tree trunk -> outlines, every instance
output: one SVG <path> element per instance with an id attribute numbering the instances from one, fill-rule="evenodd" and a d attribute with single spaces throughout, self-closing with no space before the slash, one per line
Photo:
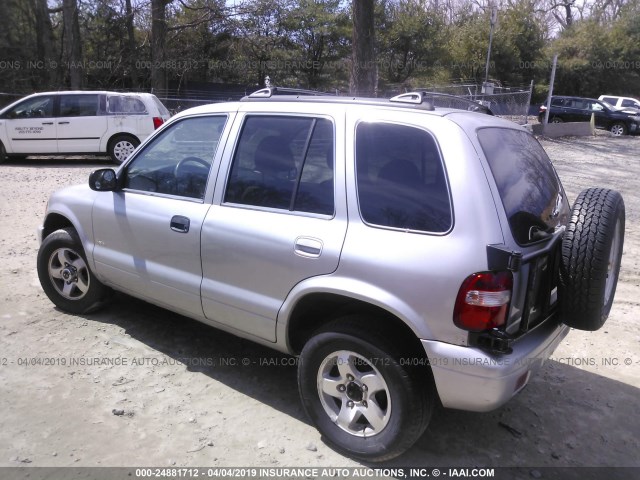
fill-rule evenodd
<path id="1" fill-rule="evenodd" d="M 375 96 L 377 88 L 376 76 L 377 70 L 375 62 L 374 39 L 374 0 L 352 0 L 353 18 L 353 33 L 352 56 L 351 81 L 350 88 L 351 94 L 359 96 Z"/>
<path id="2" fill-rule="evenodd" d="M 48 89 L 56 88 L 56 68 L 54 68 L 52 62 L 56 62 L 55 42 L 52 23 L 48 11 L 47 0 L 34 0 L 33 8 L 34 8 L 36 32 L 36 44 L 38 64 L 41 69 L 41 78 L 42 84 L 39 88 Z"/>
<path id="3" fill-rule="evenodd" d="M 125 62 L 128 66 L 129 73 L 132 89 L 138 89 L 138 81 L 136 63 L 136 47 L 134 29 L 134 14 L 131 3 L 131 0 L 126 0 L 125 7 L 126 18 L 125 18 L 127 34 L 126 53 L 127 58 Z"/>
<path id="4" fill-rule="evenodd" d="M 65 51 L 65 58 L 68 63 L 69 81 L 71 89 L 79 89 L 83 87 L 84 71 L 82 61 L 82 53 L 78 14 L 77 0 L 63 0 L 64 47 Z"/>
<path id="5" fill-rule="evenodd" d="M 166 19 L 166 10 L 167 0 L 151 0 L 151 7 L 152 14 L 151 47 L 151 86 L 154 91 L 160 90 L 162 94 L 167 89 L 166 60 L 165 44 L 167 28 Z"/>

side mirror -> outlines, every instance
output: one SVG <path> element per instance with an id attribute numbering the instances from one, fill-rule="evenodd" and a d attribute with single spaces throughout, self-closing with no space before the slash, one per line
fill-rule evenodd
<path id="1" fill-rule="evenodd" d="M 105 169 L 100 169 L 95 171 L 90 174 L 89 179 L 89 186 L 92 190 L 97 191 L 115 191 L 118 183 L 116 174 L 114 170 L 109 168 Z"/>

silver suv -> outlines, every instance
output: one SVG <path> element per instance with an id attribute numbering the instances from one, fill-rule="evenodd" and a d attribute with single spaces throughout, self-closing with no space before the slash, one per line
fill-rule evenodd
<path id="1" fill-rule="evenodd" d="M 483 412 L 499 407 L 520 391 L 572 327 L 595 331 L 605 322 L 613 301 L 623 247 L 625 214 L 623 200 L 616 191 L 593 188 L 581 193 L 572 210 L 554 169 L 540 144 L 521 126 L 483 113 L 436 107 L 420 92 L 383 100 L 274 95 L 275 89 L 266 89 L 236 102 L 197 107 L 179 114 L 157 131 L 120 168 L 93 171 L 88 183 L 52 194 L 40 233 L 41 245 L 36 264 L 43 289 L 57 307 L 73 313 L 86 313 L 106 304 L 112 288 L 300 358 L 298 381 L 303 407 L 331 446 L 349 456 L 374 461 L 387 460 L 407 450 L 425 431 L 434 405 Z"/>

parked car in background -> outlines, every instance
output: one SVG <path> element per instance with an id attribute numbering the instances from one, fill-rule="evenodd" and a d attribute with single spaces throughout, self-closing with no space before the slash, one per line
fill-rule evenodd
<path id="1" fill-rule="evenodd" d="M 609 95 L 601 95 L 598 100 L 606 102 L 616 108 L 621 109 L 632 108 L 640 111 L 640 101 L 634 98 Z"/>
<path id="2" fill-rule="evenodd" d="M 578 97 L 560 96 L 553 96 L 551 100 L 551 109 L 549 113 L 549 123 L 572 122 L 589 122 L 593 114 L 596 128 L 609 130 L 612 134 L 617 136 L 629 134 L 635 134 L 640 133 L 640 117 L 632 113 L 625 113 L 614 108 L 605 102 L 594 99 Z M 543 123 L 546 110 L 546 103 L 540 106 L 538 119 L 540 123 Z"/>
<path id="3" fill-rule="evenodd" d="M 147 93 L 122 93 L 102 91 L 69 91 L 32 94 L 0 110 L 0 162 L 9 157 L 23 157 L 35 155 L 108 154 L 114 162 L 121 163 L 133 152 L 135 148 L 170 117 L 170 113 L 155 95 Z"/>
<path id="4" fill-rule="evenodd" d="M 407 450 L 425 431 L 435 405 L 480 412 L 495 409 L 520 392 L 569 331 L 569 327 L 595 331 L 604 325 L 613 301 L 623 249 L 625 217 L 623 198 L 613 190 L 593 188 L 581 192 L 572 208 L 552 164 L 541 145 L 523 126 L 484 113 L 434 106 L 422 92 L 407 93 L 388 100 L 275 95 L 276 89 L 265 89 L 236 102 L 211 104 L 186 110 L 172 118 L 117 169 L 94 170 L 87 184 L 70 187 L 52 194 L 39 232 L 38 275 L 45 294 L 62 310 L 83 315 L 109 303 L 112 288 L 289 354 L 298 355 L 298 383 L 303 407 L 328 443 L 342 453 L 369 461 L 389 460 Z"/>

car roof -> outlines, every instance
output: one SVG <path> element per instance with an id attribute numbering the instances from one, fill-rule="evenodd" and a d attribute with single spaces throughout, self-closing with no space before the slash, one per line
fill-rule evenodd
<path id="1" fill-rule="evenodd" d="M 488 126 L 519 129 L 524 128 L 511 121 L 483 113 L 452 108 L 432 107 L 431 108 L 414 104 L 393 102 L 387 99 L 352 97 L 320 96 L 293 96 L 279 95 L 268 99 L 244 99 L 240 101 L 215 103 L 193 107 L 177 114 L 172 118 L 171 122 L 175 121 L 186 116 L 242 111 L 251 111 L 251 105 L 256 105 L 256 111 L 264 112 L 269 111 L 274 112 L 281 111 L 285 113 L 299 113 L 303 110 L 307 113 L 317 113 L 326 112 L 328 108 L 334 107 L 338 111 L 346 111 L 352 108 L 377 110 L 384 109 L 399 111 L 404 110 L 432 117 L 446 118 L 464 128 L 474 129 Z M 319 107 L 314 112 L 313 105 Z M 311 108 L 304 108 L 305 104 Z"/>

